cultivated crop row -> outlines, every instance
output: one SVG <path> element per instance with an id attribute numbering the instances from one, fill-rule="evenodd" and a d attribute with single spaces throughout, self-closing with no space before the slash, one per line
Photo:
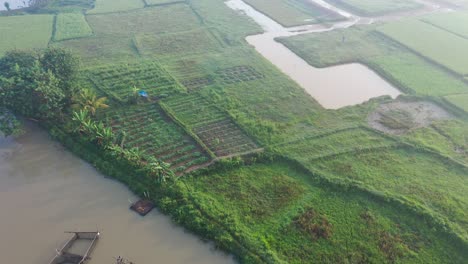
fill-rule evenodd
<path id="1" fill-rule="evenodd" d="M 164 104 L 171 109 L 178 119 L 191 129 L 198 138 L 218 157 L 223 157 L 253 151 L 258 149 L 257 144 L 240 129 L 225 112 L 222 111 L 197 94 L 174 97 L 164 101 Z"/>
<path id="2" fill-rule="evenodd" d="M 119 101 L 123 101 L 128 100 L 129 97 L 134 96 L 135 90 L 143 90 L 147 92 L 150 97 L 155 97 L 166 96 L 177 91 L 182 89 L 174 79 L 160 66 L 154 62 L 144 62 L 146 63 L 134 64 L 123 64 L 116 66 L 107 66 L 93 69 L 88 71 L 90 78 L 98 88 L 103 91 L 111 97 Z"/>
<path id="3" fill-rule="evenodd" d="M 119 139 L 119 144 L 123 144 L 125 148 L 137 148 L 144 152 L 144 154 L 154 156 L 163 161 L 171 164 L 171 169 L 180 174 L 201 166 L 210 161 L 204 152 L 190 137 L 185 134 L 181 128 L 169 120 L 161 111 L 158 105 L 150 104 L 143 104 L 123 109 L 108 111 L 105 115 L 105 119 Z"/>

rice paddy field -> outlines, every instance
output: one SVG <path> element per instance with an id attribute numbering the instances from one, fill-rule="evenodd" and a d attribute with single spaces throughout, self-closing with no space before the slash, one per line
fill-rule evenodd
<path id="1" fill-rule="evenodd" d="M 94 8 L 87 12 L 90 14 L 107 13 L 126 11 L 141 8 L 145 7 L 144 6 L 144 2 L 141 0 L 96 0 Z"/>
<path id="2" fill-rule="evenodd" d="M 14 49 L 39 49 L 47 47 L 52 35 L 53 25 L 53 15 L 29 15 L 27 16 L 0 16 L 0 30 L 1 34 L 0 43 L 0 55 L 3 55 L 6 51 Z"/>
<path id="3" fill-rule="evenodd" d="M 294 0 L 290 1 L 286 0 L 246 0 L 245 2 L 261 12 L 265 14 L 284 26 L 289 27 L 316 23 L 330 21 L 336 21 L 341 19 L 341 16 L 329 10 L 323 8 L 313 3 L 306 0 Z"/>
<path id="4" fill-rule="evenodd" d="M 412 0 L 406 1 L 408 0 L 325 0 L 328 2 L 344 8 L 350 11 L 360 15 L 367 16 L 376 16 L 385 14 L 405 11 L 418 9 L 424 7 L 419 3 Z"/>
<path id="5" fill-rule="evenodd" d="M 465 75 L 468 74 L 467 65 L 468 67 L 468 55 L 467 51 L 468 43 L 468 39 L 456 35 L 418 20 L 409 20 L 387 24 L 379 28 L 378 31 L 427 58 L 436 62 L 461 75 Z M 418 34 L 414 34 L 414 32 L 418 32 Z"/>
<path id="6" fill-rule="evenodd" d="M 93 32 L 86 20 L 83 14 L 79 13 L 63 13 L 57 15 L 56 20 L 55 27 L 54 40 L 59 41 L 92 36 Z"/>
<path id="7" fill-rule="evenodd" d="M 406 94 L 396 100 L 386 97 L 375 98 L 361 104 L 333 110 L 325 110 L 303 89 L 263 57 L 243 39 L 247 36 L 261 33 L 262 29 L 246 16 L 231 9 L 221 0 L 168 1 L 164 0 L 96 0 L 94 8 L 83 1 L 59 4 L 52 2 L 56 16 L 55 35 L 53 31 L 54 15 L 0 16 L 0 54 L 14 48 L 62 47 L 73 50 L 82 60 L 81 85 L 95 90 L 99 96 L 108 96 L 110 108 L 99 110 L 96 118 L 110 127 L 125 149 L 137 148 L 146 158 L 153 157 L 169 164 L 178 180 L 157 194 L 161 211 L 170 213 L 176 220 L 238 258 L 241 263 L 463 263 L 468 257 L 467 142 L 468 126 L 466 113 L 452 109 L 467 110 L 468 95 L 466 33 L 460 24 L 465 18 L 465 14 L 451 13 L 373 25 L 362 25 L 316 34 L 305 34 L 278 40 L 314 67 L 324 67 L 354 62 L 363 63 Z M 319 8 L 305 0 L 247 0 L 250 4 L 285 26 L 330 22 L 343 18 Z M 437 105 L 447 118 L 418 123 L 422 110 L 411 113 L 398 109 L 375 121 L 381 125 L 405 127 L 404 132 L 395 135 L 375 128 L 370 119 L 383 105 L 423 102 Z M 332 4 L 370 16 L 418 9 L 420 5 L 414 1 L 364 0 L 326 0 Z M 148 184 L 136 178 L 131 181 L 138 186 Z M 164 196 L 183 190 L 181 197 Z M 148 98 L 137 97 L 140 91 L 147 92 Z M 88 11 L 69 13 L 79 7 Z"/>
<path id="8" fill-rule="evenodd" d="M 453 13 L 446 13 L 431 15 L 425 17 L 421 20 L 432 25 L 440 28 L 465 38 L 468 38 L 468 30 L 465 26 L 468 22 L 468 13 L 464 12 L 457 12 Z"/>

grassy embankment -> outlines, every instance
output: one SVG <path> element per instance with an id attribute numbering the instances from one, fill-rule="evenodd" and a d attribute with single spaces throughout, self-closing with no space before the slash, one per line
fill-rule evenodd
<path id="1" fill-rule="evenodd" d="M 358 15 L 365 16 L 376 16 L 385 15 L 391 13 L 401 12 L 405 11 L 418 9 L 423 7 L 423 5 L 415 1 L 409 0 L 345 0 L 325 0 L 329 3 L 347 10 Z"/>
<path id="2" fill-rule="evenodd" d="M 71 48 L 82 56 L 87 68 L 87 74 L 101 93 L 114 99 L 102 118 L 112 125 L 116 133 L 127 131 L 127 146 L 139 146 L 145 153 L 173 163 L 174 170 L 185 170 L 198 152 L 211 158 L 238 153 L 253 143 L 275 151 L 294 160 L 237 167 L 237 159 L 181 179 L 174 184 L 160 186 L 131 167 L 70 135 L 60 136 L 65 145 L 109 175 L 120 179 L 139 195 L 149 190 L 161 209 L 180 223 L 248 263 L 360 262 L 447 263 L 460 262 L 466 258 L 466 238 L 456 226 L 464 226 L 466 202 L 462 194 L 467 169 L 440 155 L 409 146 L 400 138 L 385 136 L 366 128 L 366 117 L 383 99 L 334 111 L 324 110 L 304 91 L 265 60 L 242 40 L 244 36 L 261 30 L 249 20 L 240 16 L 217 0 L 198 0 L 183 4 L 148 8 L 119 13 L 86 15 L 95 36 L 51 44 Z M 397 76 L 415 92 L 442 95 L 456 93 L 465 88 L 462 82 L 404 50 L 398 55 L 416 62 L 417 67 L 409 63 Z M 126 105 L 134 85 L 149 91 L 152 96 L 166 94 L 160 105 L 144 104 L 130 107 Z M 434 86 L 424 87 L 430 82 L 422 78 L 416 80 L 408 71 L 418 69 L 426 76 L 452 82 L 444 91 Z M 452 131 L 463 131 L 457 123 L 451 121 L 446 140 L 458 146 L 463 137 Z M 443 189 L 434 196 L 424 190 L 434 190 L 441 179 L 423 174 L 428 169 L 444 176 Z M 416 143 L 438 150 L 426 134 L 410 137 Z M 381 47 L 363 46 L 359 51 L 364 58 L 366 50 L 379 52 Z M 193 32 L 203 32 L 211 38 L 192 39 Z M 439 152 L 454 158 L 456 152 L 447 147 Z M 175 41 L 188 41 L 185 50 L 179 45 L 169 45 Z M 391 46 L 385 56 L 392 57 L 397 49 Z M 439 221 L 453 216 L 446 226 Z M 389 160 L 388 166 L 379 164 L 385 157 Z M 456 192 L 446 192 L 455 184 Z M 390 68 L 403 67 L 395 62 Z M 348 57 L 345 49 L 339 56 Z M 458 241 L 457 236 L 465 238 L 464 242 Z M 176 142 L 185 142 L 183 146 L 177 146 Z M 381 156 L 376 162 L 372 155 Z M 193 45 L 192 40 L 204 43 Z M 158 63 L 146 63 L 154 59 Z M 449 234 L 455 230 L 456 236 Z"/>
<path id="3" fill-rule="evenodd" d="M 246 0 L 245 2 L 274 20 L 285 27 L 290 27 L 311 24 L 326 22 L 337 21 L 343 19 L 340 15 L 319 6 L 307 0 L 290 0 L 292 1 L 284 0 Z"/>

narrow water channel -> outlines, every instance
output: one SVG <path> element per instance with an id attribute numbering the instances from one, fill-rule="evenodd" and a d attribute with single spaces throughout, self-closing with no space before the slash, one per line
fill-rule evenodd
<path id="1" fill-rule="evenodd" d="M 324 107 L 330 109 L 336 109 L 347 106 L 359 104 L 378 96 L 388 95 L 394 98 L 401 94 L 400 91 L 370 69 L 363 65 L 355 63 L 320 69 L 312 66 L 283 45 L 275 41 L 275 38 L 282 37 L 288 37 L 303 34 L 316 34 L 340 28 L 346 28 L 354 25 L 360 23 L 361 19 L 346 12 L 333 7 L 320 0 L 312 0 L 322 6 L 333 10 L 348 18 L 348 21 L 340 22 L 330 26 L 313 25 L 290 28 L 285 28 L 267 16 L 259 12 L 241 0 L 230 0 L 226 2 L 229 7 L 242 13 L 250 17 L 258 24 L 262 27 L 265 33 L 259 35 L 249 36 L 246 39 L 257 51 L 303 88 Z"/>
<path id="2" fill-rule="evenodd" d="M 232 258 L 214 249 L 208 244 L 201 242 L 194 236 L 184 232 L 182 228 L 174 226 L 169 218 L 155 211 L 143 218 L 128 210 L 129 201 L 137 199 L 122 184 L 106 178 L 89 165 L 65 150 L 58 144 L 49 139 L 45 132 L 33 125 L 28 127 L 28 133 L 15 140 L 0 138 L 0 256 L 5 263 L 24 264 L 40 264 L 49 263 L 55 252 L 69 237 L 63 231 L 92 231 L 99 229 L 102 234 L 89 264 L 113 264 L 113 258 L 119 255 L 124 256 L 138 264 L 161 263 L 195 263 L 204 264 L 235 263 Z"/>

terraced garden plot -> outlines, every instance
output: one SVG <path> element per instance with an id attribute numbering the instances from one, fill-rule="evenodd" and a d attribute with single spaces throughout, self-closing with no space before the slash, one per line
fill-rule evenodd
<path id="1" fill-rule="evenodd" d="M 208 157 L 200 147 L 178 126 L 162 113 L 161 109 L 156 104 L 143 104 L 112 111 L 107 111 L 105 118 L 106 122 L 111 125 L 116 135 L 123 131 L 127 134 L 124 141 L 124 146 L 128 148 L 138 148 L 148 155 L 154 156 L 163 161 L 171 164 L 171 169 L 180 174 L 204 165 L 210 161 Z"/>
<path id="2" fill-rule="evenodd" d="M 255 70 L 253 67 L 249 66 L 237 66 L 235 67 L 234 67 L 222 69 L 216 72 L 217 76 L 226 84 L 231 84 L 251 81 L 264 78 L 263 74 Z"/>
<path id="3" fill-rule="evenodd" d="M 115 66 L 107 66 L 90 69 L 88 71 L 89 76 L 97 88 L 105 92 L 110 97 L 118 101 L 125 101 L 129 99 L 133 92 L 134 86 L 139 90 L 143 90 L 147 92 L 151 98 L 168 95 L 183 90 L 178 84 L 161 66 L 154 62 L 141 62 L 143 63 L 126 64 L 122 64 Z"/>
<path id="4" fill-rule="evenodd" d="M 62 40 L 78 38 L 91 36 L 93 33 L 85 18 L 83 14 L 79 13 L 61 13 L 57 15 L 56 20 L 54 39 L 56 41 L 60 41 Z"/>
<path id="5" fill-rule="evenodd" d="M 213 77 L 209 75 L 197 61 L 189 59 L 184 59 L 186 60 L 181 60 L 169 62 L 164 64 L 165 69 L 167 69 L 171 74 L 175 78 L 189 91 L 194 91 L 214 83 Z"/>
<path id="6" fill-rule="evenodd" d="M 88 21 L 94 31 L 97 35 L 121 37 L 132 37 L 136 34 L 140 33 L 147 34 L 170 33 L 181 31 L 187 31 L 199 28 L 201 24 L 200 21 L 187 4 L 179 4 L 175 5 L 152 7 L 123 13 L 101 14 L 87 16 Z"/>
<path id="7" fill-rule="evenodd" d="M 454 95 L 446 96 L 445 99 L 447 100 L 451 103 L 468 113 L 468 94 L 456 94 L 458 95 Z"/>
<path id="8" fill-rule="evenodd" d="M 461 75 L 468 75 L 468 39 L 463 38 L 423 22 L 416 20 L 406 20 L 387 24 L 378 28 L 378 31 L 407 47 L 413 50 L 421 55 L 430 59 Z"/>
<path id="9" fill-rule="evenodd" d="M 174 97 L 164 101 L 164 105 L 168 107 L 176 117 L 194 132 L 217 157 L 221 157 L 239 154 L 259 149 L 256 143 L 245 134 L 232 120 L 227 114 L 223 112 L 200 96 L 195 94 L 190 95 Z"/>
<path id="10" fill-rule="evenodd" d="M 245 2 L 284 26 L 289 27 L 310 24 L 317 23 L 323 21 L 333 21 L 338 20 L 342 17 L 329 10 L 325 9 L 306 0 L 294 0 L 290 1 L 284 0 L 246 0 Z"/>
<path id="11" fill-rule="evenodd" d="M 145 55 L 163 56 L 167 55 L 201 53 L 214 52 L 218 51 L 221 47 L 217 40 L 215 39 L 207 29 L 201 28 L 194 30 L 185 32 L 153 35 L 155 34 L 137 34 L 135 37 L 135 43 L 140 54 Z"/>
<path id="12" fill-rule="evenodd" d="M 126 37 L 117 38 L 106 36 L 94 36 L 85 38 L 66 40 L 50 44 L 55 47 L 59 47 L 69 49 L 81 57 L 82 64 L 94 66 L 105 63 L 114 63 L 124 61 L 134 60 L 138 58 L 138 55 L 132 47 L 132 42 L 131 38 L 124 38 Z"/>
<path id="13" fill-rule="evenodd" d="M 359 15 L 368 16 L 373 16 L 382 15 L 390 13 L 398 12 L 417 9 L 423 7 L 423 5 L 415 1 L 409 0 L 325 0 L 330 3 L 344 8 Z"/>
<path id="14" fill-rule="evenodd" d="M 142 0 L 96 0 L 95 6 L 93 10 L 88 11 L 88 14 L 107 13 L 115 12 L 132 10 L 134 9 L 143 8 L 144 4 Z"/>
<path id="15" fill-rule="evenodd" d="M 393 147 L 398 144 L 392 139 L 388 138 L 369 130 L 361 128 L 352 128 L 321 135 L 319 135 L 299 140 L 278 146 L 279 151 L 299 161 L 307 163 L 313 160 L 326 157 L 330 157 L 341 154 L 348 153 L 367 151 L 374 149 Z"/>
<path id="16" fill-rule="evenodd" d="M 468 29 L 466 26 L 468 23 L 468 12 L 451 12 L 447 13 L 443 13 L 431 15 L 425 17 L 420 20 L 453 33 L 463 37 L 468 38 Z"/>
<path id="17" fill-rule="evenodd" d="M 46 48 L 51 37 L 53 26 L 53 15 L 26 15 L 24 16 L 0 16 L 0 57 L 7 51 L 13 49 L 25 49 Z"/>

